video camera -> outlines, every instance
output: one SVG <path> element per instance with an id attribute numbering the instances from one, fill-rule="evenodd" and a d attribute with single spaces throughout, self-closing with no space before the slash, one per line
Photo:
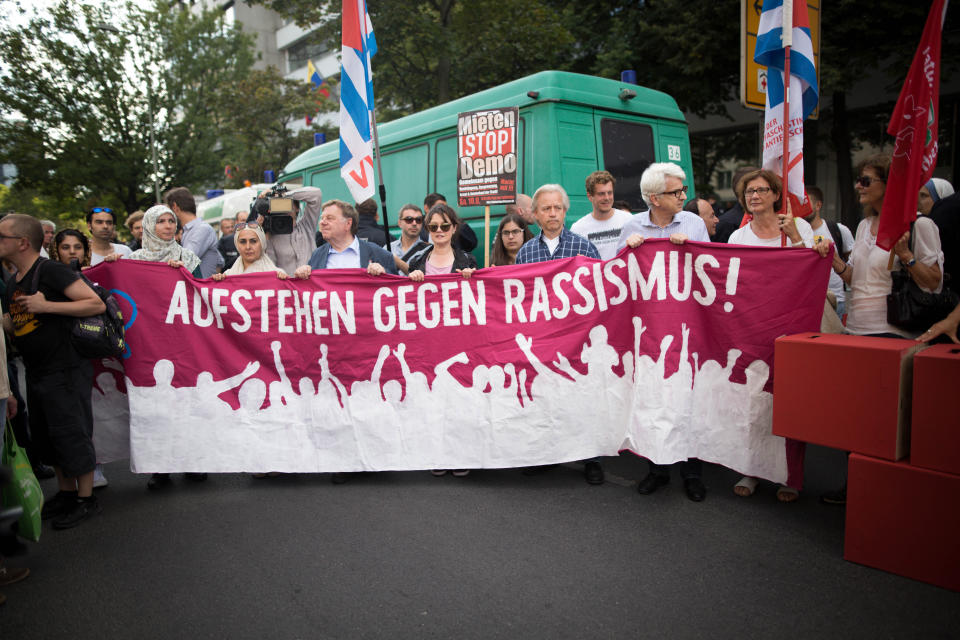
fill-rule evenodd
<path id="1" fill-rule="evenodd" d="M 277 235 L 292 235 L 295 216 L 289 215 L 295 211 L 294 199 L 283 196 L 287 190 L 286 186 L 276 185 L 263 196 L 258 198 L 251 204 L 250 211 L 252 219 L 259 219 L 264 232 Z"/>

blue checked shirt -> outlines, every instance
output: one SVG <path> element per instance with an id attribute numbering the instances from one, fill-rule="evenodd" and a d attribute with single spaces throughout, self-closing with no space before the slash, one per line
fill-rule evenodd
<path id="1" fill-rule="evenodd" d="M 703 219 L 691 212 L 681 211 L 675 214 L 672 220 L 667 226 L 662 228 L 651 221 L 649 210 L 634 215 L 623 227 L 618 241 L 616 251 L 618 252 L 626 246 L 626 240 L 630 235 L 639 234 L 646 238 L 668 238 L 675 233 L 682 233 L 688 236 L 689 241 L 711 242 Z"/>
<path id="2" fill-rule="evenodd" d="M 592 243 L 583 237 L 573 233 L 564 227 L 561 231 L 560 241 L 555 252 L 551 255 L 548 248 L 543 239 L 542 232 L 525 243 L 518 252 L 516 259 L 516 264 L 534 263 L 582 255 L 587 257 L 600 259 L 599 253 Z"/>

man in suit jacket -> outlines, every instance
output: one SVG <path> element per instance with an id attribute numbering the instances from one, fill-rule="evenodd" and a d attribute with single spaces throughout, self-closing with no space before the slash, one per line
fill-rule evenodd
<path id="1" fill-rule="evenodd" d="M 380 275 L 384 273 L 398 274 L 393 255 L 381 247 L 356 237 L 359 219 L 356 209 L 348 203 L 340 200 L 331 200 L 322 205 L 319 227 L 325 243 L 313 252 L 307 264 L 297 268 L 295 275 L 302 277 L 315 269 L 352 268 L 364 268 L 372 275 Z"/>

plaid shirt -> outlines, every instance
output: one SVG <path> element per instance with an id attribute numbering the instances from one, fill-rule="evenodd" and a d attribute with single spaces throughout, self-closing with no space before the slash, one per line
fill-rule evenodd
<path id="1" fill-rule="evenodd" d="M 516 264 L 534 263 L 583 255 L 591 258 L 600 259 L 599 253 L 592 243 L 580 236 L 571 232 L 564 227 L 561 231 L 559 244 L 555 252 L 551 255 L 547 246 L 542 237 L 542 232 L 534 237 L 523 245 L 516 256 Z"/>

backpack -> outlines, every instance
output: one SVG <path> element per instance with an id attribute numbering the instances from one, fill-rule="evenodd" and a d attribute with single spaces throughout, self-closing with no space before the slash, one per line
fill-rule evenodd
<path id="1" fill-rule="evenodd" d="M 77 265 L 78 275 L 97 295 L 104 303 L 106 307 L 105 312 L 92 316 L 74 318 L 71 333 L 71 344 L 82 357 L 92 359 L 122 356 L 126 350 L 126 344 L 124 338 L 124 323 L 123 316 L 117 301 L 110 291 L 99 285 L 92 282 L 79 272 L 79 265 Z M 38 291 L 40 270 L 46 259 L 41 257 L 32 277 L 32 291 Z"/>

